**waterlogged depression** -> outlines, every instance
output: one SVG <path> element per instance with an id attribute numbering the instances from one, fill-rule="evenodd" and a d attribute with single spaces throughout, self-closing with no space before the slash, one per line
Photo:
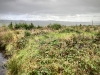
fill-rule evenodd
<path id="1" fill-rule="evenodd" d="M 6 63 L 7 59 L 4 58 L 1 52 L 0 54 L 0 75 L 6 75 L 6 69 L 4 65 Z"/>

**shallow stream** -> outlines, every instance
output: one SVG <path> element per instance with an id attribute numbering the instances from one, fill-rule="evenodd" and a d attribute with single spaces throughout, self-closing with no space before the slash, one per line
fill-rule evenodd
<path id="1" fill-rule="evenodd" d="M 7 59 L 5 58 L 4 57 L 2 53 L 0 53 L 0 75 L 6 75 L 6 68 L 4 64 L 6 63 Z"/>

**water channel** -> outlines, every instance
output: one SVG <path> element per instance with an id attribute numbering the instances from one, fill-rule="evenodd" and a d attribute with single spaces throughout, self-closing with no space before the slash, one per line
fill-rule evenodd
<path id="1" fill-rule="evenodd" d="M 6 75 L 6 68 L 4 64 L 6 63 L 7 59 L 6 60 L 1 52 L 0 55 L 0 75 Z"/>
<path id="2" fill-rule="evenodd" d="M 3 52 L 5 49 L 3 46 L 2 48 L 0 43 L 0 75 L 6 75 L 6 67 L 5 66 L 7 59 L 4 57 Z"/>

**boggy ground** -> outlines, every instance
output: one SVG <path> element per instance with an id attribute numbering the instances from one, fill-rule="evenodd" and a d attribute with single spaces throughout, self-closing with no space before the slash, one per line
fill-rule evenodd
<path id="1" fill-rule="evenodd" d="M 7 75 L 100 75 L 100 30 L 100 26 L 87 26 L 82 25 L 78 26 L 63 26 L 58 29 L 53 28 L 49 26 L 47 27 L 34 28 L 30 30 L 22 29 L 10 29 L 7 27 L 1 27 L 0 30 L 0 40 L 5 46 L 6 44 L 6 55 L 10 55 L 10 58 L 8 59 L 7 66 Z"/>

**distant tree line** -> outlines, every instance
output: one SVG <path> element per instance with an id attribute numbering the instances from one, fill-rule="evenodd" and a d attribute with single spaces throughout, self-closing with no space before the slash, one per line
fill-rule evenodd
<path id="1" fill-rule="evenodd" d="M 17 23 L 14 25 L 13 26 L 12 22 L 7 26 L 11 29 L 24 29 L 29 30 L 35 28 L 34 24 L 32 23 L 28 25 L 29 24 L 23 23 L 18 23 L 17 25 Z"/>
<path id="2" fill-rule="evenodd" d="M 38 29 L 43 27 L 39 25 L 37 26 L 36 26 L 32 23 L 29 24 L 25 23 L 16 23 L 15 26 L 12 22 L 7 26 L 11 29 L 27 29 L 25 30 Z M 59 30 L 62 26 L 60 24 L 54 23 L 55 24 L 51 24 L 47 25 L 47 29 L 48 28 L 56 30 Z"/>

